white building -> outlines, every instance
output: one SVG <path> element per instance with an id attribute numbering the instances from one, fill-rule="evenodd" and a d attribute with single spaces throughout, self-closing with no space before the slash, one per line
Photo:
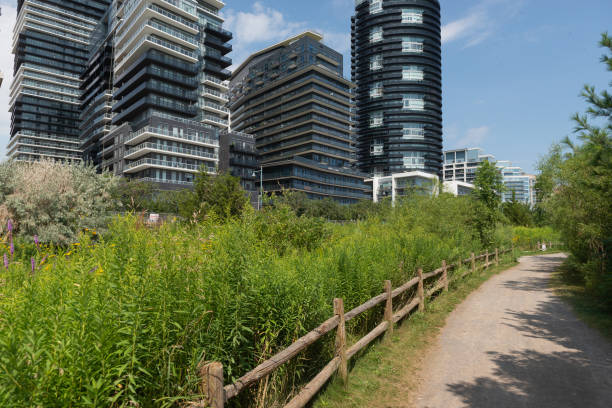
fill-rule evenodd
<path id="1" fill-rule="evenodd" d="M 475 178 L 477 168 L 484 161 L 495 162 L 495 156 L 484 154 L 481 148 L 465 148 L 463 149 L 449 150 L 444 152 L 444 162 L 443 181 L 458 181 L 466 183 L 473 183 Z"/>
<path id="2" fill-rule="evenodd" d="M 463 196 L 471 194 L 475 187 L 473 184 L 460 181 L 443 181 L 443 190 L 444 192 L 452 194 L 456 196 Z"/>
<path id="3" fill-rule="evenodd" d="M 393 205 L 396 201 L 400 197 L 413 193 L 428 195 L 438 195 L 438 190 L 439 180 L 438 176 L 420 171 L 412 171 L 404 173 L 398 173 L 388 176 L 375 177 L 366 181 L 366 183 L 372 183 L 373 189 L 373 201 L 378 202 L 387 197 L 391 198 Z"/>

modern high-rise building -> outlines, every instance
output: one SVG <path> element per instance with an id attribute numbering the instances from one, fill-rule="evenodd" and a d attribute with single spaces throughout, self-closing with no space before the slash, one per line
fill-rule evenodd
<path id="1" fill-rule="evenodd" d="M 442 172 L 442 93 L 440 5 L 438 0 L 355 0 L 355 13 L 352 19 L 352 79 L 356 86 L 356 118 L 358 161 L 361 170 L 375 176 L 383 176 L 411 171 L 421 171 L 440 176 Z"/>
<path id="2" fill-rule="evenodd" d="M 215 174 L 219 163 L 219 132 L 228 128 L 228 85 L 230 60 L 226 55 L 233 49 L 228 43 L 233 35 L 222 28 L 223 20 L 219 13 L 224 3 L 217 0 L 113 0 L 20 0 L 14 36 L 15 78 L 12 84 L 10 108 L 13 114 L 8 156 L 20 160 L 36 160 L 43 158 L 85 160 L 121 176 L 160 183 L 165 187 L 189 186 L 201 168 Z"/>
<path id="3" fill-rule="evenodd" d="M 80 116 L 81 76 L 88 62 L 90 42 L 99 20 L 107 10 L 110 0 L 19 0 L 17 4 L 17 20 L 13 31 L 14 79 L 11 85 L 9 109 L 12 113 L 10 139 L 7 149 L 7 157 L 18 160 L 38 160 L 42 158 L 61 160 L 81 160 L 79 120 Z"/>
<path id="4" fill-rule="evenodd" d="M 318 199 L 329 197 L 343 203 L 352 203 L 361 199 L 369 199 L 369 187 L 364 184 L 365 175 L 353 168 L 355 153 L 351 115 L 353 83 L 343 78 L 343 56 L 322 43 L 322 36 L 313 32 L 305 32 L 250 56 L 233 74 L 230 83 L 230 105 L 232 130 L 254 134 L 264 177 L 263 183 L 265 192 L 280 192 L 284 190 L 304 191 L 310 198 Z"/>
<path id="5" fill-rule="evenodd" d="M 232 51 L 228 42 L 233 36 L 222 28 L 223 19 L 218 14 L 224 4 L 216 0 L 131 0 L 113 2 L 110 11 L 109 35 L 112 40 L 112 90 L 111 111 L 108 132 L 104 131 L 96 149 L 101 167 L 128 178 L 159 183 L 163 188 L 174 188 L 192 185 L 196 172 L 202 168 L 210 173 L 216 173 L 219 165 L 219 131 L 227 129 L 227 80 L 231 73 L 226 69 L 232 62 L 224 55 Z M 102 99 L 107 100 L 109 90 L 100 88 L 93 100 Z M 91 137 L 96 138 L 96 133 L 84 132 L 81 137 L 84 144 Z M 108 123 L 105 116 L 95 123 Z M 106 49 L 106 42 L 101 42 L 101 48 Z"/>
<path id="6" fill-rule="evenodd" d="M 101 168 L 103 150 L 101 141 L 110 131 L 112 103 L 112 92 L 113 76 L 112 69 L 114 57 L 113 52 L 113 39 L 111 30 L 112 25 L 110 7 L 92 33 L 90 40 L 88 59 L 84 72 L 81 74 L 80 117 L 79 127 L 80 131 L 80 147 L 85 161 Z"/>

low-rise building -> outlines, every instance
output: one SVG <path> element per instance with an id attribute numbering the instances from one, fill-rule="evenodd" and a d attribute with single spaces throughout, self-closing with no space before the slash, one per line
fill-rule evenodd
<path id="1" fill-rule="evenodd" d="M 495 162 L 495 156 L 484 154 L 482 149 L 478 148 L 466 148 L 462 149 L 448 150 L 444 152 L 444 162 L 443 181 L 459 181 L 473 184 L 477 169 L 483 161 Z"/>
<path id="2" fill-rule="evenodd" d="M 463 196 L 470 195 L 474 191 L 475 187 L 473 184 L 460 181 L 443 181 L 443 190 L 444 192 L 452 194 L 456 196 Z"/>
<path id="3" fill-rule="evenodd" d="M 433 174 L 420 171 L 413 171 L 404 173 L 397 173 L 387 176 L 377 176 L 365 181 L 372 185 L 373 197 L 373 202 L 379 202 L 386 198 L 390 198 L 394 205 L 401 197 L 412 194 L 437 195 L 439 191 L 439 177 Z"/>

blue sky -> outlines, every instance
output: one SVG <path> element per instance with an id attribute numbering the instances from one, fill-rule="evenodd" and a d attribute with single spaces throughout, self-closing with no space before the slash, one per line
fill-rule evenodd
<path id="1" fill-rule="evenodd" d="M 546 153 L 550 145 L 572 132 L 571 116 L 574 112 L 584 110 L 585 105 L 578 96 L 584 83 L 590 83 L 603 90 L 612 78 L 599 61 L 603 51 L 597 45 L 601 32 L 612 31 L 612 0 L 585 0 L 578 3 L 567 0 L 441 0 L 443 23 L 443 68 L 445 148 L 478 146 L 502 160 L 509 160 L 529 171 L 533 171 L 533 167 L 539 156 Z M 234 32 L 234 51 L 231 56 L 237 66 L 251 53 L 307 29 L 313 29 L 323 34 L 326 43 L 344 54 L 347 67 L 350 62 L 350 18 L 354 9 L 354 0 L 261 0 L 257 1 L 227 0 L 223 13 L 227 28 Z M 12 66 L 10 51 L 10 34 L 15 20 L 14 3 L 1 0 L 2 14 L 0 18 L 0 65 L 5 77 L 0 94 L 0 155 L 4 155 L 9 133 L 8 88 Z"/>

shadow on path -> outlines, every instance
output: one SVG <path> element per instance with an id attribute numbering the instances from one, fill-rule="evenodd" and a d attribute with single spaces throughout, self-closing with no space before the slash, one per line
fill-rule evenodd
<path id="1" fill-rule="evenodd" d="M 530 349 L 517 350 L 507 353 L 488 352 L 495 368 L 492 376 L 478 378 L 472 382 L 461 382 L 447 385 L 449 391 L 458 396 L 466 406 L 476 408 L 508 408 L 513 407 L 554 408 L 612 408 L 612 345 L 577 319 L 561 299 L 552 296 L 546 301 L 540 302 L 536 309 L 527 312 L 507 310 L 504 324 L 515 329 L 524 336 L 553 343 L 553 352 L 545 353 Z M 506 281 L 503 285 L 507 288 L 523 291 L 542 291 L 548 289 L 548 275 L 558 264 L 555 259 L 547 258 L 545 262 L 536 262 L 527 270 L 533 273 L 524 280 Z"/>

